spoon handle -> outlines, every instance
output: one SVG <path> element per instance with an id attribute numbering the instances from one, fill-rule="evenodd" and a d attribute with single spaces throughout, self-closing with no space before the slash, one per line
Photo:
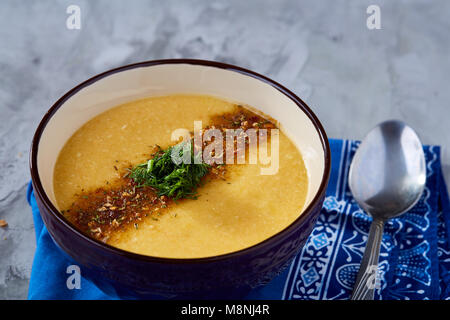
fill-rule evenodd
<path id="1" fill-rule="evenodd" d="M 377 285 L 378 267 L 379 254 L 385 220 L 381 219 L 374 219 L 370 227 L 369 235 L 364 253 L 352 295 L 350 300 L 374 300 L 374 292 Z"/>

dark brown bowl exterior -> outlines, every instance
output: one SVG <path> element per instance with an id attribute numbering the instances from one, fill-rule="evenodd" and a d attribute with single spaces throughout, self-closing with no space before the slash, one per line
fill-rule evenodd
<path id="1" fill-rule="evenodd" d="M 234 66 L 211 61 L 179 59 L 144 62 L 126 66 L 108 71 L 90 79 L 71 90 L 56 103 L 43 118 L 34 136 L 30 156 L 30 166 L 33 186 L 38 206 L 43 220 L 51 236 L 59 248 L 77 263 L 83 266 L 84 275 L 88 278 L 107 294 L 121 298 L 130 298 L 181 297 L 214 298 L 209 292 L 234 292 L 240 288 L 244 290 L 266 283 L 283 270 L 304 245 L 313 228 L 321 210 L 330 173 L 330 151 L 325 131 L 319 121 L 306 104 L 291 92 L 275 82 L 259 74 Z M 242 73 L 268 83 L 289 97 L 309 116 L 322 140 L 325 157 L 325 168 L 319 190 L 312 201 L 299 218 L 279 233 L 253 246 L 236 252 L 212 257 L 193 259 L 174 259 L 145 256 L 118 249 L 86 236 L 74 228 L 57 210 L 46 195 L 40 181 L 37 165 L 37 152 L 41 135 L 47 123 L 59 107 L 71 96 L 83 88 L 108 75 L 134 68 L 173 63 L 194 64 L 226 69 Z"/>

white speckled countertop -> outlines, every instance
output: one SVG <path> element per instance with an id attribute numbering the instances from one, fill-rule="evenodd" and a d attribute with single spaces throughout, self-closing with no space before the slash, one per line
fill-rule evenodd
<path id="1" fill-rule="evenodd" d="M 450 121 L 450 94 L 449 85 L 450 63 L 450 2 L 446 0 L 371 1 L 268 1 L 206 1 L 79 1 L 30 1 L 2 0 L 0 6 L 0 219 L 6 219 L 10 226 L 0 229 L 0 299 L 26 298 L 35 244 L 32 217 L 25 198 L 26 186 L 30 178 L 28 167 L 28 151 L 33 133 L 42 115 L 62 95 L 76 84 L 102 71 L 125 64 L 145 60 L 167 58 L 200 58 L 232 63 L 266 75 L 283 84 L 304 99 L 320 118 L 330 137 L 361 139 L 368 130 L 379 122 L 391 118 L 402 119 L 416 129 L 425 144 L 442 144 L 444 169 L 448 181 L 450 181 L 450 134 L 448 129 Z M 66 9 L 71 3 L 81 7 L 81 30 L 67 30 L 66 25 Z M 366 9 L 372 3 L 381 7 L 381 30 L 369 30 L 366 26 Z"/>

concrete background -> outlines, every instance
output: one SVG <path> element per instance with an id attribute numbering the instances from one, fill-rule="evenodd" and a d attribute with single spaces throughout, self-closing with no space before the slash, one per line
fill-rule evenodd
<path id="1" fill-rule="evenodd" d="M 391 118 L 403 119 L 416 129 L 425 144 L 442 144 L 445 175 L 450 177 L 450 134 L 448 130 L 450 119 L 449 60 L 450 0 L 434 0 L 383 1 L 379 0 L 337 1 L 239 1 L 78 1 L 33 1 L 1 0 L 0 8 L 0 219 L 6 219 L 10 227 L 0 229 L 0 299 L 26 298 L 35 244 L 32 217 L 25 198 L 26 186 L 29 180 L 28 153 L 31 139 L 38 122 L 45 112 L 61 95 L 80 82 L 107 69 L 138 61 L 165 58 L 201 58 L 233 63 L 266 75 L 282 83 L 306 101 L 321 119 L 330 137 L 361 139 L 368 130 L 379 122 Z M 81 6 L 82 30 L 67 30 L 66 25 L 66 9 L 71 3 Z M 381 7 L 381 30 L 369 30 L 366 26 L 366 9 L 372 3 Z"/>

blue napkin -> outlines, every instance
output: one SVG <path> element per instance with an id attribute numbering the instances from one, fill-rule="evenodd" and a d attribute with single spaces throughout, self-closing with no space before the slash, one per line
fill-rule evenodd
<path id="1" fill-rule="evenodd" d="M 348 140 L 330 140 L 332 156 L 332 171 L 322 212 L 312 233 L 305 246 L 292 262 L 289 267 L 267 285 L 254 289 L 246 295 L 246 299 L 348 299 L 351 293 L 366 242 L 371 219 L 361 210 L 352 198 L 347 181 L 350 162 L 360 142 Z M 424 146 L 427 168 L 427 183 L 423 196 L 417 205 L 403 216 L 389 221 L 386 225 L 381 248 L 379 264 L 379 281 L 376 285 L 375 299 L 450 299 L 450 201 L 441 170 L 440 157 L 440 148 L 436 146 Z M 81 289 L 69 289 L 66 282 L 72 271 L 68 267 L 76 263 L 71 260 L 56 247 L 42 221 L 37 207 L 31 184 L 28 188 L 27 197 L 33 212 L 37 245 L 31 276 L 28 295 L 28 299 L 115 299 L 106 295 L 85 278 L 81 278 Z"/>

